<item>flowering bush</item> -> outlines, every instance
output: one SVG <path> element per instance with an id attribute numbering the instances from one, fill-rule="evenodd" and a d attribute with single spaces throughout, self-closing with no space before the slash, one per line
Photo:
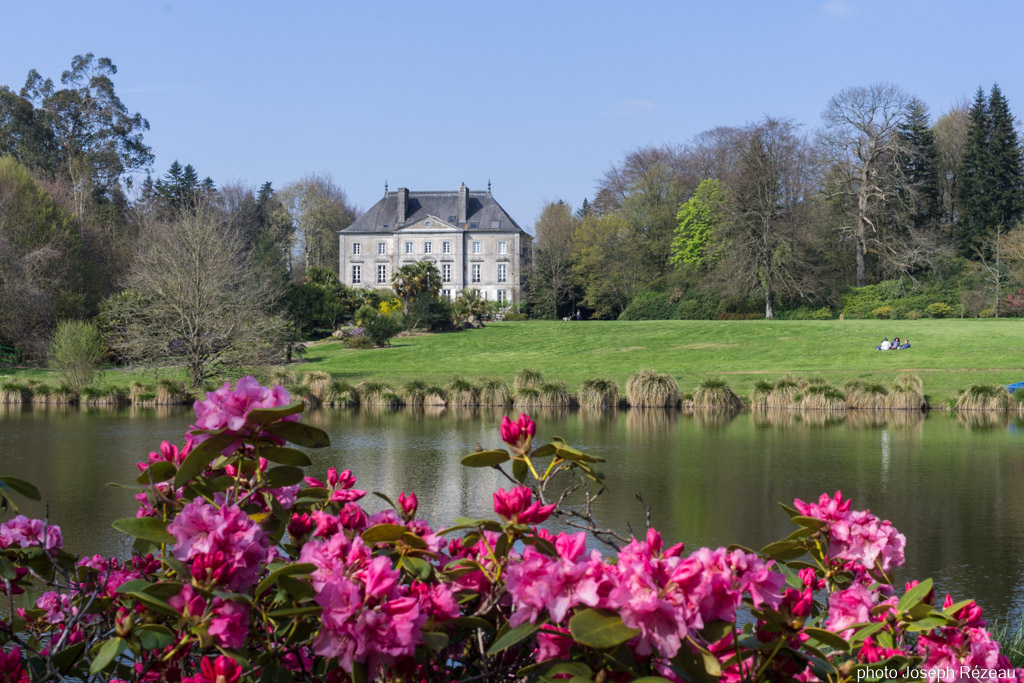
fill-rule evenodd
<path id="1" fill-rule="evenodd" d="M 354 474 L 330 468 L 322 479 L 304 473 L 310 459 L 287 443 L 313 448 L 328 445 L 324 432 L 297 421 L 301 409 L 281 387 L 265 388 L 249 378 L 218 390 L 196 405 L 196 420 L 182 447 L 166 443 L 139 464 L 137 516 L 113 525 L 135 538 L 132 558 L 74 557 L 65 551 L 59 528 L 18 514 L 14 496 L 40 497 L 34 486 L 13 477 L 0 477 L 0 507 L 17 515 L 0 524 L 0 590 L 10 604 L 0 623 L 0 682 L 59 680 L 237 683 L 244 681 L 494 681 L 570 679 L 574 681 L 865 681 L 903 673 L 946 683 L 971 676 L 1024 681 L 1024 670 L 1013 670 L 988 631 L 975 602 L 936 599 L 930 579 L 895 587 L 891 573 L 903 563 L 906 539 L 888 522 L 854 506 L 839 493 L 785 507 L 797 529 L 785 539 L 757 551 L 737 546 L 686 552 L 682 544 L 666 545 L 655 528 L 633 539 L 597 527 L 590 514 L 591 486 L 603 486 L 598 460 L 557 439 L 534 448 L 537 427 L 528 416 L 503 420 L 499 434 L 507 447 L 467 454 L 463 465 L 500 469 L 510 484 L 494 493 L 494 519 L 460 519 L 446 529 L 434 529 L 420 518 L 416 494 L 402 492 L 385 512 L 368 513 Z M 586 490 L 583 510 L 560 505 L 570 485 Z M 538 526 L 554 518 L 573 531 L 556 533 Z"/>

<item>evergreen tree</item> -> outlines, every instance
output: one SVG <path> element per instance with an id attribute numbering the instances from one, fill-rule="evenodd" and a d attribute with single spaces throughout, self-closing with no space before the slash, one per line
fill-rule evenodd
<path id="1" fill-rule="evenodd" d="M 931 230 L 936 229 L 939 221 L 940 205 L 939 186 L 937 174 L 937 155 L 933 132 L 929 124 L 929 112 L 926 104 L 914 96 L 907 104 L 905 116 L 897 131 L 902 141 L 900 159 L 911 196 L 907 199 L 910 223 L 914 228 Z"/>
<path id="2" fill-rule="evenodd" d="M 1021 152 L 1009 107 L 998 86 L 994 85 L 987 101 L 980 86 L 971 109 L 962 167 L 959 193 L 962 211 L 957 231 L 958 243 L 961 254 L 968 257 L 975 256 L 979 250 L 984 254 L 988 253 L 993 235 L 1004 231 L 1018 220 L 1024 207 L 1024 175 L 1021 164 Z"/>

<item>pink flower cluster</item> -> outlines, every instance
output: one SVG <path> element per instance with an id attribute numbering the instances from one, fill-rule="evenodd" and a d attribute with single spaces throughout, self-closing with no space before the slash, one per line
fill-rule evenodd
<path id="1" fill-rule="evenodd" d="M 29 683 L 29 679 L 23 667 L 20 648 L 15 644 L 8 653 L 0 648 L 0 681 L 7 683 Z"/>
<path id="2" fill-rule="evenodd" d="M 585 555 L 586 534 L 559 535 L 552 538 L 558 553 L 556 558 L 546 555 L 527 545 L 521 557 L 513 557 L 507 569 L 506 582 L 516 611 L 509 620 L 512 626 L 528 621 L 533 622 L 545 611 L 555 624 L 561 623 L 571 609 L 578 606 L 599 607 L 619 612 L 625 625 L 640 631 L 632 646 L 637 655 L 675 656 L 687 636 L 695 634 L 713 620 L 735 622 L 737 610 L 745 594 L 757 608 L 763 605 L 775 608 L 781 604 L 784 577 L 758 556 L 738 550 L 703 548 L 683 559 L 681 543 L 664 550 L 660 535 L 652 528 L 644 541 L 634 540 L 620 551 L 615 563 L 606 562 L 595 550 Z M 537 658 L 552 656 L 562 651 L 559 635 L 546 640 Z"/>
<path id="3" fill-rule="evenodd" d="M 208 658 L 203 658 L 200 663 L 200 673 L 195 676 L 182 678 L 183 683 L 238 683 L 243 671 L 241 666 L 231 658 L 225 655 L 220 655 L 215 660 Z"/>
<path id="4" fill-rule="evenodd" d="M 25 548 L 43 546 L 48 550 L 58 549 L 62 547 L 63 541 L 60 527 L 53 525 L 48 525 L 41 519 L 30 519 L 23 515 L 19 515 L 8 521 L 0 524 L 0 548 L 20 547 Z"/>
<path id="5" fill-rule="evenodd" d="M 193 578 L 207 582 L 238 592 L 247 590 L 257 583 L 262 564 L 270 562 L 275 554 L 263 529 L 236 506 L 217 507 L 201 500 L 188 503 L 168 527 L 167 531 L 176 537 L 173 553 L 178 560 L 191 562 Z"/>
<path id="6" fill-rule="evenodd" d="M 888 520 L 882 520 L 868 511 L 851 510 L 851 500 L 843 500 L 841 491 L 837 491 L 833 498 L 823 493 L 817 503 L 806 503 L 799 499 L 794 500 L 794 506 L 802 515 L 819 519 L 828 523 L 829 544 L 828 553 L 833 559 L 846 560 L 860 565 L 870 573 L 877 567 L 886 574 L 903 563 L 906 538 L 896 530 Z"/>
<path id="7" fill-rule="evenodd" d="M 322 626 L 313 646 L 314 653 L 335 658 L 343 669 L 351 671 L 355 662 L 366 662 L 372 671 L 401 657 L 412 655 L 421 638 L 421 628 L 428 616 L 416 596 L 409 594 L 409 588 L 399 582 L 400 575 L 388 557 L 380 556 L 375 558 L 359 536 L 351 540 L 343 533 L 336 533 L 326 541 L 313 540 L 303 546 L 299 561 L 313 563 L 317 568 L 312 577 L 317 602 L 322 608 Z"/>
<path id="8" fill-rule="evenodd" d="M 327 478 L 327 483 L 313 477 L 305 477 L 306 484 L 313 487 L 328 488 L 329 501 L 344 503 L 358 501 L 366 495 L 366 491 L 352 488 L 357 480 L 350 470 L 345 470 L 340 473 L 333 466 L 328 469 Z"/>
<path id="9" fill-rule="evenodd" d="M 532 501 L 532 491 L 527 486 L 520 486 L 508 491 L 500 488 L 493 494 L 494 510 L 503 520 L 516 523 L 532 525 L 541 523 L 547 519 L 554 511 L 556 504 L 542 506 L 539 501 Z"/>
<path id="10" fill-rule="evenodd" d="M 240 648 L 244 646 L 249 630 L 250 607 L 246 603 L 233 600 L 225 600 L 216 596 L 209 605 L 202 595 L 189 585 L 184 585 L 179 593 L 167 602 L 180 612 L 183 618 L 197 624 L 206 623 L 208 633 L 215 638 L 218 646 L 225 648 Z"/>
<path id="11" fill-rule="evenodd" d="M 1024 681 L 1024 668 L 1013 669 L 1008 658 L 1000 652 L 1000 645 L 984 627 L 986 623 L 982 618 L 982 610 L 972 601 L 953 614 L 958 621 L 958 626 L 945 627 L 921 634 L 917 644 L 917 654 L 925 658 L 922 668 L 931 674 L 928 680 L 949 683 L 960 680 L 962 667 L 990 672 L 991 678 L 984 676 L 989 680 L 996 680 L 1007 683 Z M 953 598 L 947 594 L 943 608 L 950 608 L 954 603 Z M 1013 676 L 1002 675 L 1013 671 Z"/>
<path id="12" fill-rule="evenodd" d="M 193 429 L 200 430 L 216 430 L 225 429 L 229 432 L 238 433 L 245 427 L 250 411 L 257 409 L 273 408 L 290 404 L 290 393 L 278 384 L 270 388 L 261 386 L 255 378 L 248 376 L 239 380 L 234 390 L 226 383 L 214 392 L 208 392 L 206 400 L 195 402 L 194 409 L 197 419 Z M 196 441 L 200 442 L 208 438 L 208 434 L 196 435 Z M 284 419 L 297 420 L 299 416 L 295 415 Z"/>

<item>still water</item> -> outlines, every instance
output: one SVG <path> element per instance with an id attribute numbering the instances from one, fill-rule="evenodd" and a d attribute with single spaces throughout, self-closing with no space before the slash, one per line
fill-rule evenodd
<path id="1" fill-rule="evenodd" d="M 560 412 L 536 415 L 539 439 L 557 435 L 607 461 L 603 467 L 610 485 L 594 507 L 600 524 L 620 530 L 644 528 L 644 509 L 635 497 L 640 492 L 668 542 L 683 540 L 690 549 L 738 543 L 757 548 L 788 533 L 792 527 L 776 503 L 838 490 L 892 523 L 907 536 L 907 562 L 896 581 L 933 576 L 940 591 L 978 599 L 988 615 L 1020 621 L 1024 590 L 1024 424 L 989 414 L 960 417 L 938 412 L 928 416 L 852 414 L 846 418 L 789 413 L 700 416 L 654 411 L 630 411 L 617 413 Z M 133 482 L 136 463 L 164 439 L 180 443 L 192 415 L 186 410 L 120 409 L 50 409 L 0 405 L 0 473 L 26 478 L 41 487 L 52 522 L 62 526 L 68 549 L 80 553 L 126 554 L 130 544 L 109 526 L 116 518 L 134 515 L 135 503 L 129 491 L 105 486 L 108 482 Z M 501 445 L 496 428 L 501 412 L 473 410 L 437 413 L 360 409 L 307 412 L 305 419 L 329 432 L 332 447 L 312 452 L 315 474 L 332 465 L 353 470 L 362 488 L 395 496 L 402 490 L 417 492 L 422 515 L 436 524 L 459 515 L 481 516 L 491 514 L 491 492 L 502 483 L 494 472 L 461 467 L 459 459 L 479 444 L 488 449 Z M 43 514 L 43 506 L 26 506 L 28 514 Z M 380 502 L 368 496 L 367 508 Z"/>

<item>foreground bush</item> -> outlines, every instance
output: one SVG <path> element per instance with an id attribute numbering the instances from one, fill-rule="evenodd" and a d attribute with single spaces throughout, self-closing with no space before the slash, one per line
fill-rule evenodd
<path id="1" fill-rule="evenodd" d="M 182 447 L 165 442 L 139 466 L 138 516 L 113 525 L 136 538 L 131 559 L 76 558 L 63 550 L 60 528 L 19 515 L 0 524 L 0 591 L 34 597 L 0 623 L 0 680 L 178 681 L 197 683 L 288 681 L 508 681 L 568 678 L 578 681 L 862 681 L 902 675 L 952 681 L 965 677 L 1021 680 L 987 630 L 976 603 L 935 597 L 930 579 L 895 588 L 891 573 L 903 563 L 905 539 L 889 522 L 854 508 L 840 493 L 784 508 L 796 526 L 793 534 L 756 552 L 736 546 L 684 553 L 682 544 L 666 545 L 655 528 L 634 539 L 597 526 L 589 513 L 594 496 L 586 487 L 581 511 L 559 507 L 567 487 L 603 486 L 598 462 L 557 438 L 534 449 L 535 424 L 525 415 L 503 421 L 499 431 L 506 448 L 476 451 L 461 460 L 467 466 L 499 468 L 511 485 L 494 493 L 494 518 L 457 520 L 449 529 L 434 529 L 420 518 L 416 494 L 401 492 L 384 512 L 368 513 L 352 472 L 330 469 L 322 479 L 304 474 L 309 458 L 286 443 L 315 448 L 327 445 L 326 434 L 297 420 L 302 409 L 281 387 L 265 388 L 246 377 L 233 389 L 226 385 L 195 405 L 196 421 Z M 14 510 L 14 493 L 38 499 L 35 487 L 13 477 L 0 477 L 0 506 Z M 551 518 L 577 531 L 554 533 L 539 526 Z"/>

